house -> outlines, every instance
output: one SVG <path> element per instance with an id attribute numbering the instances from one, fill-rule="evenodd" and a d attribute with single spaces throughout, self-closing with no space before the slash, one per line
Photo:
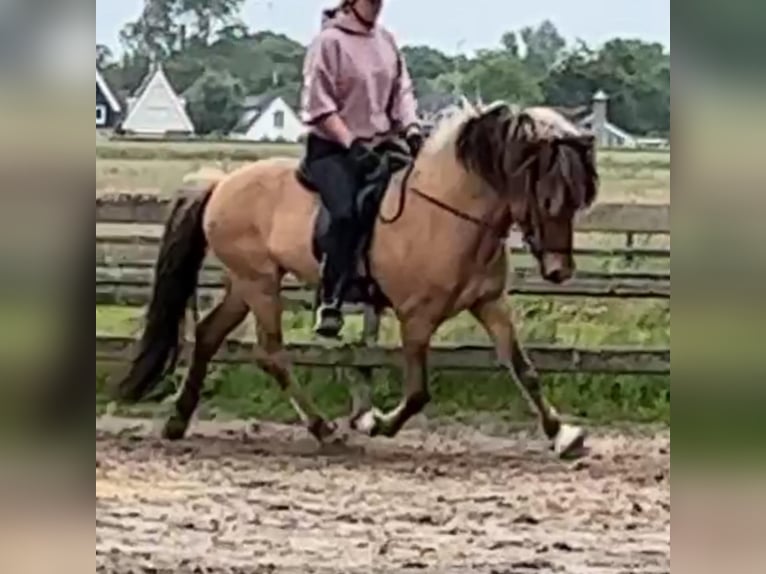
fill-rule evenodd
<path id="1" fill-rule="evenodd" d="M 583 129 L 596 133 L 600 146 L 608 148 L 636 148 L 639 144 L 638 139 L 617 126 L 608 121 L 605 122 L 601 130 L 594 127 L 594 114 L 589 114 L 579 122 L 578 126 Z"/>
<path id="2" fill-rule="evenodd" d="M 665 138 L 657 137 L 642 137 L 637 139 L 637 143 L 640 148 L 645 149 L 670 150 L 670 143 L 669 139 Z"/>
<path id="3" fill-rule="evenodd" d="M 597 142 L 600 147 L 611 148 L 638 148 L 638 139 L 612 123 L 608 119 L 608 96 L 600 89 L 593 97 L 593 105 L 592 112 L 581 119 L 577 123 L 578 127 L 591 132 L 596 136 Z"/>
<path id="4" fill-rule="evenodd" d="M 113 129 L 119 122 L 121 118 L 122 107 L 119 101 L 100 72 L 96 67 L 96 129 Z"/>
<path id="5" fill-rule="evenodd" d="M 128 98 L 126 117 L 121 127 L 123 132 L 137 135 L 152 136 L 164 136 L 174 134 L 182 134 L 186 135 L 194 133 L 194 127 L 187 113 L 185 100 L 176 94 L 161 65 L 155 65 L 149 72 L 133 96 Z"/>
<path id="6" fill-rule="evenodd" d="M 281 96 L 270 94 L 247 97 L 244 103 L 244 111 L 231 135 L 233 139 L 253 141 L 284 142 L 299 142 L 306 132 L 306 127 L 296 113 Z"/>

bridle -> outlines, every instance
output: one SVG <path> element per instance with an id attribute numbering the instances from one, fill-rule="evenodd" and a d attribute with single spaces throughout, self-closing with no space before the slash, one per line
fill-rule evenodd
<path id="1" fill-rule="evenodd" d="M 536 182 L 540 180 L 540 164 L 539 159 L 530 166 L 530 171 L 527 175 L 528 205 L 527 221 L 521 223 L 524 241 L 530 252 L 540 261 L 545 253 L 571 255 L 571 248 L 565 248 L 549 245 L 546 238 L 544 219 L 540 207 Z M 543 177 L 549 176 L 553 169 L 553 161 Z M 561 145 L 559 142 L 553 142 L 554 149 Z"/>
<path id="2" fill-rule="evenodd" d="M 525 187 L 528 203 L 526 221 L 518 221 L 522 232 L 523 240 L 531 254 L 540 261 L 545 253 L 570 254 L 572 249 L 548 245 L 543 217 L 537 192 L 541 169 L 539 154 L 531 154 L 514 171 L 508 179 L 523 176 L 527 178 Z M 500 225 L 491 221 L 494 211 L 490 211 L 484 217 L 478 217 L 460 210 L 432 196 L 409 184 L 415 165 L 414 159 L 408 167 L 400 187 L 399 202 L 395 213 L 390 219 L 379 213 L 378 218 L 384 224 L 392 224 L 400 219 L 406 207 L 407 197 L 410 192 L 427 202 L 459 219 L 486 230 L 496 237 L 500 242 L 508 238 L 510 227 L 505 221 L 513 221 L 511 216 L 501 219 Z M 551 162 L 542 177 L 547 177 L 553 171 L 555 162 Z M 551 143 L 556 149 L 560 143 L 555 141 Z"/>
<path id="3" fill-rule="evenodd" d="M 489 221 L 491 212 L 481 218 L 465 212 L 421 191 L 416 187 L 408 185 L 415 166 L 414 159 L 408 166 L 400 187 L 399 202 L 396 213 L 389 219 L 379 213 L 379 220 L 385 224 L 392 224 L 400 219 L 405 209 L 408 191 L 440 209 L 449 213 L 457 218 L 482 228 L 498 233 L 497 228 Z M 528 169 L 533 169 L 535 176 L 538 171 L 539 158 L 533 155 L 523 162 L 512 174 L 511 178 L 515 178 Z M 504 239 L 508 234 L 500 231 L 499 236 Z"/>

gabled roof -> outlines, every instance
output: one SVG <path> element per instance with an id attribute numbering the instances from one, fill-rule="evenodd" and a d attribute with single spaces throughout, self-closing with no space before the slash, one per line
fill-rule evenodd
<path id="1" fill-rule="evenodd" d="M 280 95 L 276 93 L 268 92 L 263 94 L 246 96 L 243 103 L 243 108 L 248 109 L 259 109 L 264 110 Z"/>
<path id="2" fill-rule="evenodd" d="M 194 133 L 194 127 L 186 111 L 183 100 L 178 96 L 168 79 L 161 64 L 158 64 L 152 69 L 148 73 L 135 92 L 125 120 L 123 123 L 123 128 L 130 130 L 130 125 L 134 117 L 141 109 L 146 99 L 149 89 L 152 85 L 157 84 L 166 92 L 170 99 L 178 114 L 178 118 L 183 125 L 183 129 L 190 132 Z"/>
<path id="3" fill-rule="evenodd" d="M 96 67 L 96 85 L 108 102 L 113 111 L 119 112 L 123 109 L 119 101 L 115 96 L 105 79 Z"/>
<path id="4" fill-rule="evenodd" d="M 630 134 L 608 121 L 605 124 L 605 128 L 611 133 L 616 136 L 625 140 L 636 140 L 636 136 Z M 593 112 L 582 119 L 578 122 L 580 126 L 587 125 L 592 125 L 594 117 Z"/>
<path id="5" fill-rule="evenodd" d="M 275 100 L 282 97 L 276 93 L 266 93 L 266 94 L 247 96 L 243 103 L 243 112 L 234 128 L 232 132 L 236 134 L 243 134 L 248 132 L 253 125 L 265 112 Z M 286 106 L 291 109 L 289 105 Z"/>

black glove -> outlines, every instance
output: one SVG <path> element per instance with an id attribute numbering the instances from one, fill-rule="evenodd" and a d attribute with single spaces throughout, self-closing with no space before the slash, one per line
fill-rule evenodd
<path id="1" fill-rule="evenodd" d="M 382 161 L 380 156 L 366 146 L 362 141 L 357 139 L 353 141 L 349 149 L 349 155 L 360 173 L 365 175 L 373 173 L 380 169 Z"/>
<path id="2" fill-rule="evenodd" d="M 413 158 L 417 158 L 423 146 L 424 140 L 423 135 L 419 131 L 415 130 L 410 132 L 406 137 L 405 140 L 409 148 L 411 154 Z"/>

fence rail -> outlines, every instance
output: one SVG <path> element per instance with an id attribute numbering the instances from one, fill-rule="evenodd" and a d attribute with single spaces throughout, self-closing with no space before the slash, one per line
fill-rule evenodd
<path id="1" fill-rule="evenodd" d="M 96 244 L 96 264 L 101 265 L 107 265 L 111 262 L 120 263 L 129 263 L 134 266 L 143 266 L 152 265 L 158 249 L 161 238 L 160 228 L 151 234 L 144 229 L 137 233 L 125 233 L 101 232 L 97 229 Z M 583 256 L 633 258 L 670 258 L 670 250 L 666 248 L 652 247 L 574 247 L 574 256 Z M 508 247 L 513 255 L 529 255 L 528 249 L 520 244 L 513 244 Z M 132 248 L 133 252 L 126 255 L 115 253 L 119 250 L 125 251 Z M 142 251 L 150 255 L 141 255 Z M 141 261 L 141 256 L 147 260 Z"/>
<path id="2" fill-rule="evenodd" d="M 96 304 L 145 306 L 151 295 L 153 271 L 161 230 L 170 202 L 166 199 L 144 195 L 116 194 L 96 198 L 97 235 L 96 240 Z M 588 349 L 551 345 L 533 345 L 529 347 L 530 357 L 542 372 L 577 373 L 650 374 L 665 375 L 670 374 L 670 348 L 619 347 Z M 649 298 L 668 299 L 670 295 L 670 274 L 661 272 L 606 273 L 582 272 L 565 285 L 557 286 L 544 281 L 533 268 L 520 268 L 510 272 L 508 292 L 514 294 L 583 296 L 609 298 Z M 577 248 L 576 255 L 618 257 L 633 260 L 643 257 L 669 258 L 669 249 L 633 246 L 634 236 L 670 234 L 669 205 L 602 204 L 595 207 L 577 221 L 576 230 L 583 233 L 623 234 L 627 237 L 627 247 L 609 248 Z M 318 367 L 399 367 L 401 350 L 395 347 L 352 345 L 342 347 L 307 344 L 290 344 L 287 349 L 295 365 Z M 436 369 L 492 370 L 496 368 L 493 349 L 489 346 L 458 344 L 432 347 L 430 363 Z M 131 358 L 132 338 L 96 333 L 96 357 L 98 361 L 123 362 Z M 221 265 L 211 256 L 206 261 L 199 281 L 198 304 L 208 307 L 220 294 L 222 284 Z M 298 308 L 310 308 L 314 302 L 314 290 L 289 277 L 284 284 L 283 294 L 287 303 Z M 221 349 L 215 360 L 224 363 L 251 363 L 253 342 L 231 340 Z M 520 245 L 508 245 L 513 253 L 524 253 Z M 119 230 L 102 230 L 118 223 Z"/>
<path id="3" fill-rule="evenodd" d="M 603 348 L 595 350 L 553 345 L 529 345 L 527 349 L 533 362 L 541 372 L 569 373 L 593 373 L 648 374 L 665 375 L 670 373 L 670 349 Z M 401 349 L 397 347 L 350 345 L 333 347 L 311 344 L 288 344 L 287 351 L 293 363 L 300 366 L 321 367 L 349 367 L 398 368 L 401 364 Z M 493 349 L 485 345 L 439 345 L 431 348 L 429 358 L 430 367 L 443 370 L 496 370 L 501 368 L 496 362 Z M 100 334 L 96 334 L 96 361 L 120 363 L 130 361 L 134 338 Z M 254 342 L 229 339 L 213 361 L 228 364 L 252 364 Z"/>
<path id="4" fill-rule="evenodd" d="M 508 282 L 508 293 L 528 295 L 557 295 L 614 298 L 645 298 L 666 299 L 670 297 L 670 275 L 661 273 L 643 274 L 619 274 L 579 273 L 577 277 L 563 285 L 556 285 L 546 281 L 527 270 L 519 269 L 511 273 Z M 96 295 L 103 304 L 120 304 L 145 305 L 150 297 L 153 278 L 152 268 L 108 267 L 96 267 Z M 307 306 L 313 304 L 314 290 L 293 279 L 286 279 L 283 283 L 283 296 L 285 300 Z M 213 295 L 223 287 L 220 271 L 208 269 L 200 274 L 198 285 L 202 297 Z"/>
<path id="5" fill-rule="evenodd" d="M 670 230 L 670 205 L 610 204 L 598 204 L 578 219 L 576 229 L 580 232 L 595 232 L 633 234 L 667 234 Z M 104 195 L 96 198 L 96 223 L 151 224 L 161 224 L 165 221 L 170 200 L 156 196 L 125 193 Z"/>

